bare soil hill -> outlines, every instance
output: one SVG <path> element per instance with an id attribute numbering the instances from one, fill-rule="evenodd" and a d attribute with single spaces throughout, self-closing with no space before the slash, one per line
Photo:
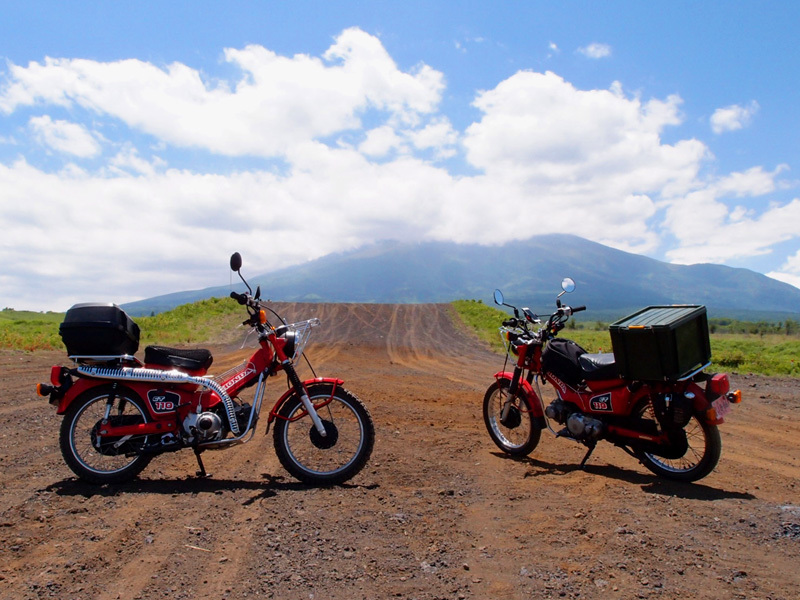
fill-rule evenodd
<path id="1" fill-rule="evenodd" d="M 197 480 L 191 451 L 157 457 L 135 483 L 112 487 L 95 487 L 78 482 L 61 460 L 57 438 L 60 417 L 34 390 L 35 382 L 47 380 L 50 365 L 65 360 L 63 353 L 0 353 L 0 599 L 116 599 L 187 598 L 376 599 L 671 598 L 796 600 L 800 594 L 800 381 L 734 376 L 745 397 L 721 429 L 724 453 L 716 471 L 697 484 L 676 484 L 657 479 L 628 455 L 609 445 L 599 446 L 584 471 L 577 468 L 585 449 L 544 432 L 540 446 L 526 459 L 512 460 L 499 453 L 485 431 L 481 415 L 482 395 L 503 361 L 455 325 L 447 305 L 281 305 L 291 321 L 319 315 L 323 322 L 307 350 L 318 375 L 338 375 L 369 406 L 378 428 L 375 450 L 367 468 L 346 486 L 312 489 L 291 479 L 279 466 L 270 438 L 259 432 L 250 444 L 203 456 L 212 478 Z M 215 347 L 215 373 L 239 362 L 249 351 L 222 344 Z M 266 392 L 276 399 L 286 383 L 278 376 Z"/>

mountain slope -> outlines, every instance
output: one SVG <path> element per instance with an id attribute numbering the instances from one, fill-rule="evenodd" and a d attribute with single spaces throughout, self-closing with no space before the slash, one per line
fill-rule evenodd
<path id="1" fill-rule="evenodd" d="M 492 247 L 441 242 L 416 243 L 384 242 L 349 252 L 330 255 L 311 262 L 248 278 L 252 285 L 260 284 L 265 298 L 284 301 L 312 301 L 386 303 L 443 302 L 463 298 L 472 298 L 490 302 L 493 289 L 501 288 L 510 303 L 530 306 L 543 312 L 552 306 L 563 276 L 571 276 L 577 283 L 573 304 L 587 304 L 596 314 L 614 312 L 622 314 L 629 309 L 658 304 L 704 304 L 718 313 L 732 314 L 747 311 L 766 313 L 800 313 L 800 290 L 752 271 L 708 264 L 687 266 L 670 264 L 614 249 L 570 235 L 552 234 Z M 131 314 L 147 314 L 203 298 L 228 295 L 230 287 L 224 286 L 167 295 L 124 305 Z M 245 258 L 244 275 L 256 270 Z"/>

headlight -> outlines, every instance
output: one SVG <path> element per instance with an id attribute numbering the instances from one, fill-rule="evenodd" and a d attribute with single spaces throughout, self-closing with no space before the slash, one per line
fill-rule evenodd
<path id="1" fill-rule="evenodd" d="M 284 347 L 284 352 L 288 358 L 294 358 L 296 347 L 296 332 L 292 330 L 293 331 L 287 331 L 285 335 L 283 336 L 286 341 L 286 345 Z"/>

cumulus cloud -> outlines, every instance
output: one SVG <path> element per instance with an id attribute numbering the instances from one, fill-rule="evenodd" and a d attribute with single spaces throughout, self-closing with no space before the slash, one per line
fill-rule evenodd
<path id="1" fill-rule="evenodd" d="M 749 125 L 753 116 L 759 111 L 759 106 L 756 101 L 752 101 L 746 106 L 733 105 L 726 107 L 717 109 L 711 117 L 710 120 L 712 131 L 717 134 L 741 129 Z"/>
<path id="2" fill-rule="evenodd" d="M 767 273 L 768 276 L 794 286 L 800 289 L 800 250 L 793 255 L 789 257 L 779 270 Z"/>
<path id="3" fill-rule="evenodd" d="M 256 269 L 271 270 L 387 238 L 496 244 L 546 231 L 569 232 L 622 249 L 651 253 L 663 248 L 665 236 L 678 241 L 667 256 L 677 262 L 716 260 L 768 252 L 775 242 L 800 236 L 800 202 L 753 204 L 750 200 L 770 197 L 784 168 L 756 168 L 720 176 L 704 172 L 713 157 L 697 138 L 664 143 L 662 133 L 683 121 L 680 96 L 644 99 L 615 82 L 607 89 L 580 89 L 553 72 L 520 71 L 473 97 L 478 119 L 457 131 L 441 109 L 445 75 L 424 64 L 401 70 L 377 38 L 357 29 L 347 29 L 319 56 L 281 56 L 259 45 L 225 50 L 224 59 L 238 71 L 230 80 L 209 80 L 202 72 L 178 63 L 161 66 L 133 59 L 109 63 L 55 57 L 24 66 L 10 65 L 0 88 L 0 110 L 11 117 L 33 106 L 40 115 L 21 128 L 61 157 L 61 165 L 39 164 L 34 154 L 0 164 L 0 224 L 7 233 L 0 248 L 0 261 L 8 267 L 0 278 L 5 306 L 62 309 L 77 301 L 123 301 L 228 282 L 227 255 L 239 249 Z M 794 262 L 782 270 L 791 275 Z"/>
<path id="4" fill-rule="evenodd" d="M 692 191 L 684 196 L 671 198 L 664 223 L 679 242 L 679 246 L 668 251 L 667 256 L 674 262 L 688 264 L 703 262 L 726 262 L 736 258 L 755 256 L 769 253 L 774 244 L 800 236 L 800 198 L 783 205 L 764 202 L 760 211 L 748 210 L 739 205 L 731 206 L 724 200 L 728 197 L 743 198 L 760 198 L 776 190 L 776 178 L 786 167 L 780 166 L 770 173 L 759 167 L 750 169 L 745 172 L 735 173 Z"/>
<path id="5" fill-rule="evenodd" d="M 30 118 L 29 125 L 35 136 L 41 143 L 53 150 L 73 155 L 77 157 L 86 158 L 98 155 L 101 151 L 101 147 L 97 139 L 82 125 L 61 120 L 52 120 L 49 115 Z"/>
<path id="6" fill-rule="evenodd" d="M 359 113 L 370 108 L 387 112 L 404 124 L 418 125 L 423 115 L 436 109 L 444 86 L 442 74 L 423 64 L 411 73 L 399 70 L 378 39 L 358 29 L 346 29 L 321 58 L 304 55 L 284 57 L 255 44 L 241 49 L 225 49 L 225 59 L 240 70 L 241 78 L 231 84 L 205 81 L 200 72 L 176 62 L 164 68 L 135 59 L 104 63 L 82 59 L 47 59 L 42 63 L 32 62 L 28 67 L 10 66 L 11 83 L 0 96 L 0 110 L 9 113 L 19 107 L 38 103 L 67 107 L 79 107 L 93 113 L 117 118 L 132 127 L 174 146 L 204 149 L 228 156 L 280 156 L 294 143 L 361 128 Z"/>
<path id="7" fill-rule="evenodd" d="M 611 46 L 607 44 L 594 42 L 584 47 L 579 48 L 578 52 L 591 59 L 597 59 L 606 58 L 610 56 L 612 52 Z"/>

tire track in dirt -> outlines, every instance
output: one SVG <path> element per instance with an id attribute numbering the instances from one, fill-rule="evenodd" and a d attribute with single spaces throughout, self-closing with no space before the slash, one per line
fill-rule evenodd
<path id="1" fill-rule="evenodd" d="M 489 598 L 518 599 L 560 597 L 576 599 L 697 597 L 702 599 L 755 598 L 800 598 L 799 548 L 793 526 L 800 524 L 797 490 L 800 381 L 742 377 L 745 400 L 722 425 L 723 453 L 719 467 L 699 484 L 683 485 L 661 481 L 616 447 L 600 445 L 583 471 L 577 467 L 586 449 L 543 431 L 541 443 L 527 459 L 508 459 L 494 447 L 482 423 L 481 400 L 502 360 L 451 323 L 448 306 L 336 305 L 284 305 L 288 321 L 321 317 L 307 350 L 320 375 L 339 376 L 369 407 L 376 422 L 376 447 L 368 467 L 348 485 L 327 489 L 305 488 L 282 471 L 264 431 L 264 413 L 254 440 L 233 450 L 203 454 L 212 479 L 196 481 L 194 459 L 189 450 L 156 458 L 138 481 L 122 486 L 95 488 L 73 480 L 56 447 L 59 419 L 45 401 L 37 406 L 32 388 L 62 356 L 0 354 L 0 367 L 14 377 L 0 379 L 0 410 L 5 422 L 0 452 L 0 598 L 37 600 L 52 597 L 120 599 L 224 597 L 235 600 L 255 597 L 307 598 Z M 214 373 L 223 372 L 253 350 L 215 352 Z M 285 388 L 285 380 L 276 376 L 267 387 L 266 411 Z"/>

